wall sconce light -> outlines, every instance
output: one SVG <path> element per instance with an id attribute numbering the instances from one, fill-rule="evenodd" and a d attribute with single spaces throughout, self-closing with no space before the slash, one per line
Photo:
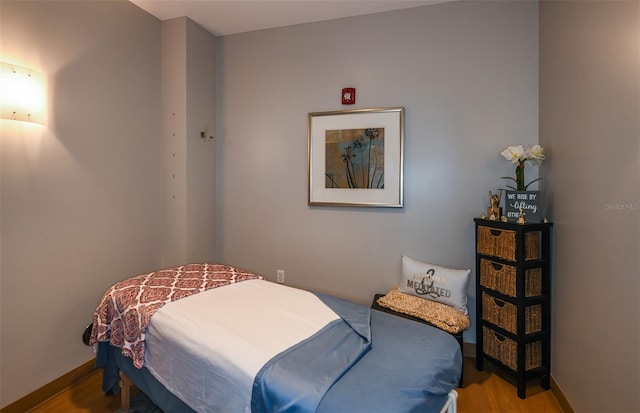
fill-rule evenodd
<path id="1" fill-rule="evenodd" d="M 45 80 L 43 75 L 35 70 L 4 62 L 0 62 L 0 118 L 5 119 L 22 121 L 45 124 L 46 112 L 46 103 Z"/>
<path id="2" fill-rule="evenodd" d="M 204 129 L 200 132 L 200 136 L 203 141 L 209 141 L 214 139 L 214 137 L 209 135 L 209 132 L 210 124 L 208 121 L 205 125 Z"/>

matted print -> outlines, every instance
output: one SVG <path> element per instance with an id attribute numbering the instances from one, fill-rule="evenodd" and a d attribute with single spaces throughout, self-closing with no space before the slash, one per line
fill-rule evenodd
<path id="1" fill-rule="evenodd" d="M 309 205 L 369 206 L 374 207 L 402 207 L 403 198 L 402 189 L 404 107 L 365 109 L 309 113 L 309 171 Z"/>

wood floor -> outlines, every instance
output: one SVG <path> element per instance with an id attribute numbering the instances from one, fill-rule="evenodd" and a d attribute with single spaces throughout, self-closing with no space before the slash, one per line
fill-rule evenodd
<path id="1" fill-rule="evenodd" d="M 514 413 L 558 413 L 562 412 L 551 391 L 544 391 L 535 382 L 531 382 L 527 389 L 527 398 L 523 400 L 517 397 L 515 386 L 494 373 L 490 372 L 490 366 L 482 372 L 475 370 L 475 360 L 467 357 L 464 364 L 464 386 L 458 389 L 458 413 L 501 413 L 505 412 Z M 85 379 L 29 412 L 34 413 L 112 413 L 120 407 L 120 401 L 118 397 L 104 395 L 101 390 L 101 373 L 97 371 Z"/>

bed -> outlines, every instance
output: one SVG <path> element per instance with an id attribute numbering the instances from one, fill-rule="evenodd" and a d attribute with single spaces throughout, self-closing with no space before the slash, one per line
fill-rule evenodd
<path id="1" fill-rule="evenodd" d="M 204 263 L 181 266 L 132 277 L 114 285 L 104 295 L 95 311 L 89 343 L 96 349 L 96 365 L 103 369 L 103 391 L 120 394 L 119 383 L 124 384 L 123 395 L 128 396 L 128 385 L 131 381 L 165 412 L 316 412 L 320 413 L 357 412 L 456 412 L 456 394 L 455 389 L 461 375 L 462 355 L 456 339 L 444 331 L 329 295 L 302 290 L 267 281 L 258 275 L 225 265 Z"/>

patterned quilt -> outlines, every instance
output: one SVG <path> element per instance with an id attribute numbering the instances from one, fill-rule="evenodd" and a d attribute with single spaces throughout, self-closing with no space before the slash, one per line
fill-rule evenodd
<path id="1" fill-rule="evenodd" d="M 122 354 L 132 359 L 135 367 L 140 369 L 144 364 L 144 356 L 145 334 L 152 315 L 165 304 L 210 289 L 252 279 L 263 279 L 263 277 L 246 271 L 225 265 L 203 263 L 174 267 L 136 276 L 117 283 L 106 291 L 94 313 L 90 344 L 106 341 L 122 349 Z"/>

